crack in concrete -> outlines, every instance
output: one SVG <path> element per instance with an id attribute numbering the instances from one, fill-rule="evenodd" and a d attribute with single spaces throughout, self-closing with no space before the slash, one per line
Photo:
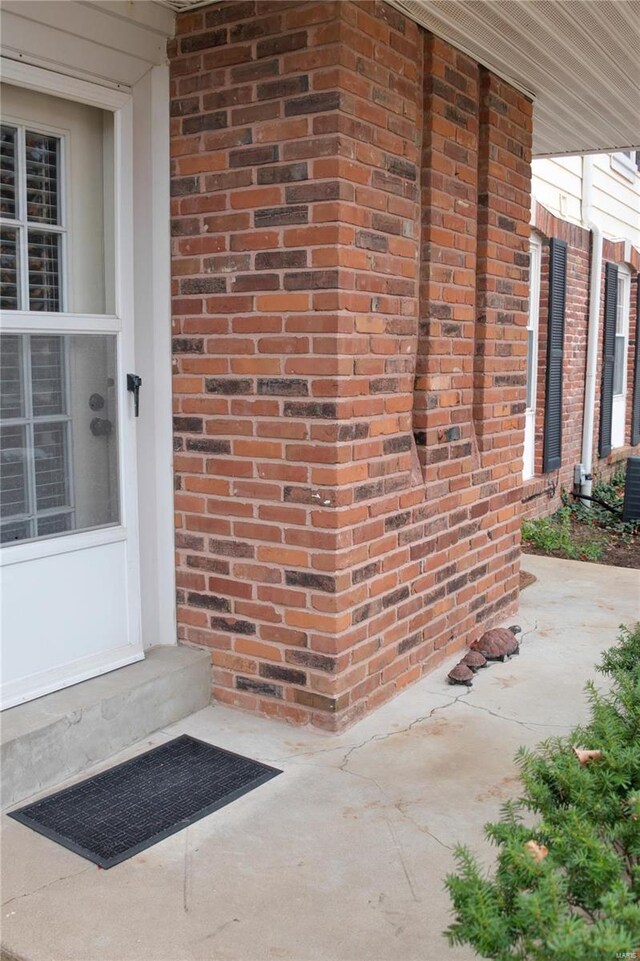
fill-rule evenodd
<path id="1" fill-rule="evenodd" d="M 354 745 L 346 752 L 340 765 L 339 769 L 344 771 L 353 754 L 374 741 L 383 741 L 396 736 L 408 733 L 417 725 L 427 721 L 439 711 L 445 710 L 452 706 L 469 694 L 469 688 L 444 704 L 434 707 L 428 714 L 420 716 L 412 721 L 409 725 L 399 730 L 386 733 L 373 735 L 358 744 Z"/>
<path id="2" fill-rule="evenodd" d="M 401 800 L 396 800 L 388 794 L 382 786 L 375 778 L 350 770 L 349 765 L 355 752 L 376 741 L 383 741 L 396 736 L 408 733 L 416 726 L 429 720 L 438 712 L 448 709 L 470 694 L 468 689 L 444 704 L 436 706 L 429 713 L 415 719 L 404 728 L 384 734 L 373 735 L 360 743 L 351 747 L 345 754 L 341 763 L 337 768 L 342 772 L 370 782 L 376 787 L 381 794 L 403 818 L 407 820 L 422 833 L 430 837 L 442 847 L 451 851 L 453 847 L 445 842 L 427 828 L 417 822 L 403 807 L 409 802 Z M 397 845 L 397 840 L 394 835 L 394 840 Z"/>
<path id="3" fill-rule="evenodd" d="M 65 876 L 55 878 L 35 889 L 13 897 L 1 903 L 3 909 L 14 902 L 31 896 L 53 885 L 64 881 L 70 878 L 74 878 L 86 873 L 96 866 L 92 865 L 79 871 L 73 872 Z"/>
<path id="4" fill-rule="evenodd" d="M 385 823 L 386 823 L 397 853 L 399 860 L 414 902 L 419 904 L 419 900 L 410 873 L 405 860 L 404 854 L 393 829 L 391 822 L 385 818 Z"/>
<path id="5" fill-rule="evenodd" d="M 202 938 L 200 938 L 190 943 L 199 944 L 216 937 L 232 924 L 240 922 L 240 918 L 235 917 L 220 924 L 209 934 Z"/>
<path id="6" fill-rule="evenodd" d="M 526 721 L 511 717 L 507 715 L 501 714 L 481 705 L 471 703 L 470 701 L 464 701 L 467 707 L 484 712 L 496 718 L 510 723 L 514 723 L 530 731 L 535 734 L 536 732 L 535 728 L 556 728 L 563 729 L 570 727 L 565 724 L 555 724 L 544 722 Z"/>
<path id="7" fill-rule="evenodd" d="M 416 821 L 403 807 L 412 802 L 401 800 L 397 801 L 387 793 L 380 783 L 374 778 L 345 768 L 340 770 L 345 774 L 368 782 L 374 785 L 379 792 L 400 815 L 411 823 L 416 829 L 430 837 L 442 847 L 448 850 L 453 850 L 453 847 L 447 844 L 427 828 Z"/>
<path id="8" fill-rule="evenodd" d="M 325 754 L 333 753 L 344 750 L 344 745 L 337 745 L 329 748 L 315 749 L 291 754 L 283 755 L 273 758 L 264 757 L 263 760 L 268 763 L 281 763 L 290 760 L 295 760 L 299 758 L 319 756 Z M 427 719 L 436 711 L 449 707 L 450 701 L 445 704 L 436 706 L 429 714 L 416 719 L 406 727 L 399 730 L 386 733 L 373 735 L 362 742 L 352 746 L 348 749 L 347 754 L 354 750 L 356 750 L 373 740 L 383 740 L 394 735 L 404 733 L 409 730 L 416 724 L 423 720 Z M 427 692 L 440 697 L 446 697 L 442 692 Z"/>
<path id="9" fill-rule="evenodd" d="M 374 778 L 349 769 L 353 753 L 376 741 L 383 741 L 396 736 L 408 733 L 416 726 L 427 721 L 437 713 L 447 709 L 469 695 L 469 688 L 444 703 L 434 707 L 427 714 L 419 716 L 403 728 L 382 734 L 375 734 L 348 748 L 339 766 L 333 769 L 373 784 L 385 800 L 404 818 L 422 833 L 427 835 L 446 850 L 454 849 L 423 825 L 419 824 L 404 808 L 409 802 L 402 800 L 397 800 L 387 793 L 380 783 Z M 279 758 L 263 758 L 270 763 L 274 763 L 306 757 L 313 757 L 322 754 L 344 750 L 343 745 L 316 751 L 308 751 Z"/>

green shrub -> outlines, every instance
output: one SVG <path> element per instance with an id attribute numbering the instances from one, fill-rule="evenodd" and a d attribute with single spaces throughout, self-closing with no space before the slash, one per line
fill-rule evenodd
<path id="1" fill-rule="evenodd" d="M 600 481 L 593 485 L 592 496 L 602 501 L 618 512 L 617 514 L 596 502 L 592 502 L 588 507 L 580 501 L 573 498 L 570 506 L 572 516 L 583 523 L 622 535 L 624 540 L 629 541 L 640 529 L 640 522 L 634 521 L 623 523 L 622 516 L 624 497 L 625 473 L 623 468 L 619 468 L 610 481 Z"/>
<path id="2" fill-rule="evenodd" d="M 543 518 L 523 521 L 521 530 L 523 540 L 535 548 L 548 553 L 558 553 L 569 559 L 597 561 L 601 556 L 603 547 L 601 539 L 596 535 L 589 539 L 575 542 L 571 524 L 573 508 L 565 505 L 548 518 Z"/>
<path id="3" fill-rule="evenodd" d="M 464 847 L 455 848 L 458 872 L 447 877 L 446 885 L 453 902 L 455 920 L 445 934 L 451 944 L 470 944 L 481 957 L 525 961 L 609 961 L 628 952 L 628 958 L 640 945 L 640 624 L 631 632 L 623 628 L 618 645 L 604 654 L 600 671 L 612 681 L 609 693 L 601 694 L 589 683 L 590 722 L 574 730 L 568 737 L 547 739 L 534 751 L 520 749 L 517 756 L 524 793 L 519 799 L 504 806 L 500 822 L 485 825 L 486 836 L 499 848 L 494 876 L 484 875 L 475 857 Z M 581 762 L 575 749 L 589 749 L 601 754 Z"/>

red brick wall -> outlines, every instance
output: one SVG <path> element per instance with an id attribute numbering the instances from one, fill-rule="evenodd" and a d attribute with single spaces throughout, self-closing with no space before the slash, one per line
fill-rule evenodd
<path id="1" fill-rule="evenodd" d="M 176 528 L 180 640 L 211 649 L 215 697 L 248 709 L 336 730 L 384 701 L 513 608 L 517 597 L 519 466 L 522 420 L 527 237 L 531 107 L 525 98 L 382 2 L 304 3 L 250 1 L 218 4 L 180 17 L 172 50 Z M 476 285 L 485 292 L 481 318 L 486 364 L 473 372 Z M 478 173 L 484 209 L 482 259 L 476 258 Z"/>
<path id="2" fill-rule="evenodd" d="M 537 204 L 533 220 L 536 231 L 543 240 L 540 300 L 535 449 L 536 453 L 535 476 L 523 483 L 523 515 L 531 517 L 546 516 L 561 507 L 563 494 L 573 491 L 574 465 L 582 463 L 582 437 L 588 325 L 591 245 L 590 232 L 554 216 Z M 567 266 L 563 405 L 562 464 L 560 469 L 547 474 L 543 473 L 543 442 L 546 375 L 548 289 L 548 241 L 552 236 L 567 242 Z M 614 450 L 604 459 L 598 458 L 598 445 L 604 309 L 604 268 L 603 264 L 594 428 L 594 478 L 608 479 L 630 455 L 639 451 L 630 447 L 634 352 L 637 327 L 636 302 L 637 264 L 627 265 L 632 271 L 628 360 L 626 446 Z M 624 246 L 604 240 L 603 261 L 622 264 L 624 260 Z"/>

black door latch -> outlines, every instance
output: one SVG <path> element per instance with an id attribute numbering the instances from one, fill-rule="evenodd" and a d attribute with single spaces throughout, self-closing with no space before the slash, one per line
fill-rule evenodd
<path id="1" fill-rule="evenodd" d="M 138 375 L 129 373 L 127 376 L 127 390 L 133 393 L 134 397 L 134 409 L 135 417 L 139 417 L 139 393 L 142 382 L 142 378 Z"/>

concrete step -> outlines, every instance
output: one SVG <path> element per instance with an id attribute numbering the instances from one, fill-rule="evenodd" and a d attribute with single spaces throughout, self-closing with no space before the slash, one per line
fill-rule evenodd
<path id="1" fill-rule="evenodd" d="M 210 700 L 210 658 L 206 652 L 178 646 L 158 646 L 147 650 L 144 660 L 4 711 L 1 716 L 0 757 L 2 772 L 0 803 L 5 807 L 55 785 L 116 753 L 149 734 L 206 706 Z"/>

